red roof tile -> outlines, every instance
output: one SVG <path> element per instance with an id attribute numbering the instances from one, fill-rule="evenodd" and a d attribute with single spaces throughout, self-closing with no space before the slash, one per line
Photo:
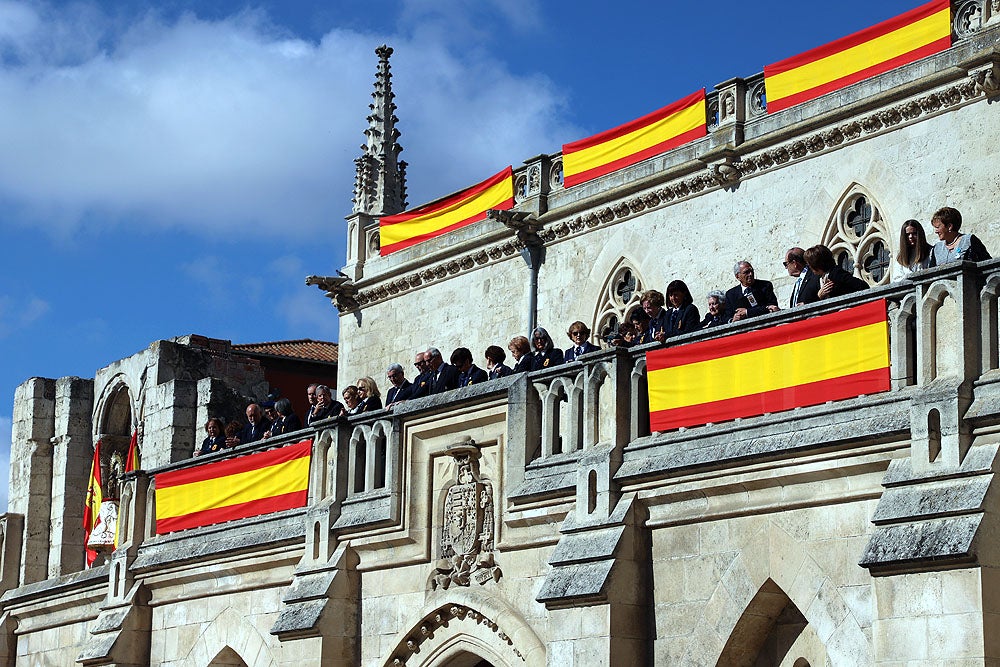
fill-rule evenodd
<path id="1" fill-rule="evenodd" d="M 237 352 L 254 353 L 276 356 L 327 362 L 338 362 L 338 343 L 326 341 L 317 341 L 309 339 L 298 339 L 300 340 L 277 341 L 242 344 L 233 344 L 232 349 Z"/>

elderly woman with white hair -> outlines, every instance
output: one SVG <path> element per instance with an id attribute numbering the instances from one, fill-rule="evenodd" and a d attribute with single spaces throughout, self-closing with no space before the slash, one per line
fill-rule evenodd
<path id="1" fill-rule="evenodd" d="M 727 323 L 725 316 L 725 294 L 720 290 L 713 290 L 707 294 L 707 312 L 704 318 L 700 323 L 699 328 L 703 329 L 721 325 Z"/>
<path id="2" fill-rule="evenodd" d="M 564 363 L 564 355 L 561 349 L 555 347 L 553 342 L 547 331 L 543 327 L 538 327 L 532 331 L 531 341 L 533 350 L 531 361 L 531 370 L 538 370 L 562 364 Z"/>

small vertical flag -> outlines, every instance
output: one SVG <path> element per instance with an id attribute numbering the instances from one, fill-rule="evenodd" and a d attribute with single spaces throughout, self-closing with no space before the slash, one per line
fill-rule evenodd
<path id="1" fill-rule="evenodd" d="M 100 454 L 101 444 L 99 439 L 95 445 L 91 473 L 85 503 L 83 521 L 84 537 L 85 546 L 99 521 L 100 509 L 103 499 L 101 483 Z M 86 566 L 91 568 L 98 555 L 97 551 L 86 549 Z"/>

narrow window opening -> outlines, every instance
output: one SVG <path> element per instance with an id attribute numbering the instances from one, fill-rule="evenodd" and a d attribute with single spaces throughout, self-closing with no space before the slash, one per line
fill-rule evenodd
<path id="1" fill-rule="evenodd" d="M 595 470 L 591 470 L 588 475 L 588 514 L 592 514 L 596 510 L 597 504 L 597 473 Z"/>
<path id="2" fill-rule="evenodd" d="M 934 463 L 938 458 L 941 451 L 941 423 L 940 414 L 937 409 L 932 409 L 928 415 L 928 446 L 929 462 Z"/>

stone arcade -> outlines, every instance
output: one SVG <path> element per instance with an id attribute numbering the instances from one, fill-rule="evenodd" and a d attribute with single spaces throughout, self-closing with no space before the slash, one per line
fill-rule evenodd
<path id="1" fill-rule="evenodd" d="M 204 377 L 172 377 L 167 358 L 143 391 L 122 379 L 141 365 L 127 359 L 99 372 L 94 381 L 31 379 L 17 389 L 9 513 L 2 519 L 0 653 L 8 665 L 407 665 L 411 667 L 491 665 L 1000 665 L 1000 539 L 993 473 L 1000 444 L 999 261 L 943 266 L 890 285 L 887 269 L 901 222 L 952 204 L 992 251 L 999 251 L 1000 29 L 987 2 L 955 3 L 955 43 L 947 51 L 774 115 L 765 113 L 761 76 L 725 81 L 709 94 L 709 136 L 581 186 L 563 190 L 559 154 L 535 156 L 515 171 L 516 211 L 383 258 L 378 255 L 377 219 L 407 205 L 387 48 L 381 48 L 364 155 L 359 160 L 345 276 L 310 276 L 341 312 L 340 373 L 381 377 L 388 362 L 406 360 L 421 346 L 485 348 L 524 331 L 533 317 L 556 333 L 578 318 L 598 333 L 613 327 L 636 305 L 639 291 L 682 277 L 697 295 L 734 283 L 728 267 L 744 256 L 787 297 L 792 285 L 779 264 L 787 247 L 822 242 L 873 288 L 857 298 L 888 301 L 893 390 L 881 394 L 695 428 L 649 434 L 643 350 L 608 349 L 568 365 L 482 384 L 308 430 L 250 450 L 314 438 L 306 508 L 158 536 L 154 525 L 157 475 L 194 465 L 189 412 L 202 418 L 224 369 L 203 365 Z M 83 571 L 77 526 L 93 439 L 103 432 L 123 435 L 142 425 L 145 469 L 124 479 L 119 547 L 102 566 Z M 687 343 L 836 311 L 852 300 L 840 299 L 686 336 Z M 63 409 L 88 391 L 94 408 L 84 415 Z"/>

